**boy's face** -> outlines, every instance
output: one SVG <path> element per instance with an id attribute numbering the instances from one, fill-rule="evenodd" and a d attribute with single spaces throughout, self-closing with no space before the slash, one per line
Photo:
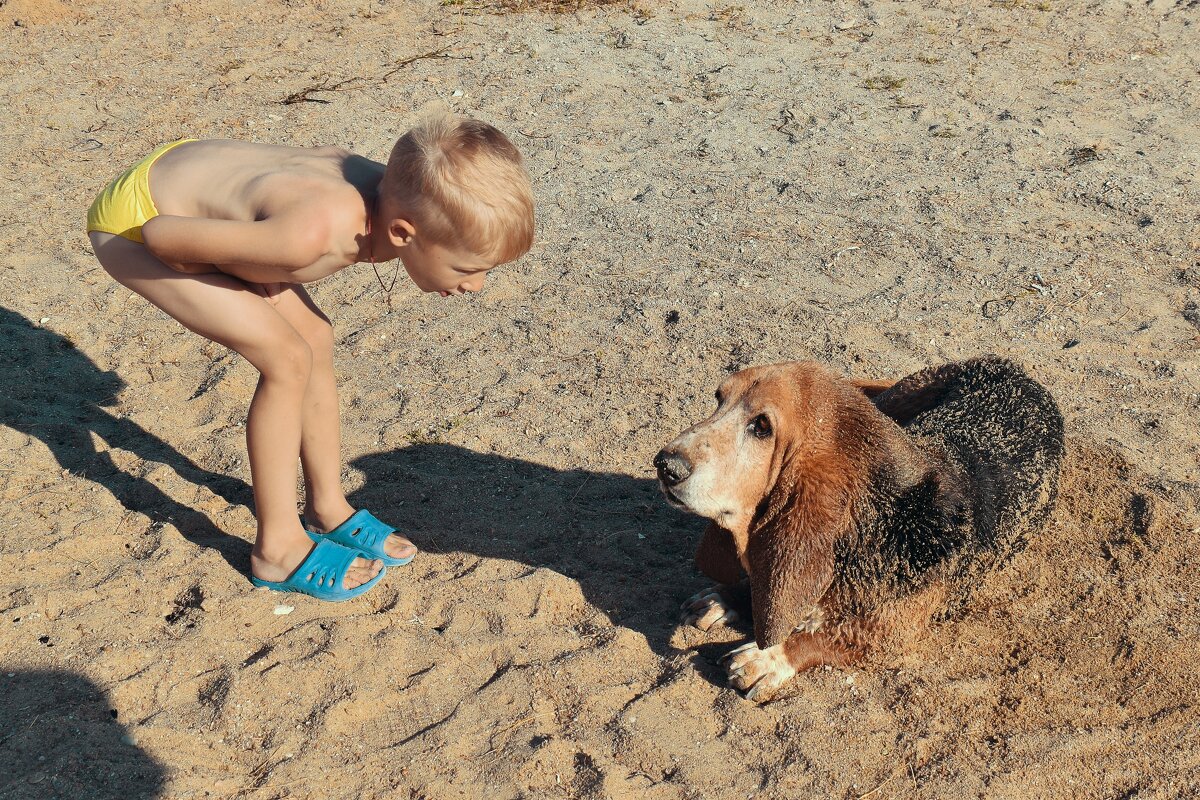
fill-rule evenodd
<path id="1" fill-rule="evenodd" d="M 447 247 L 413 236 L 407 244 L 399 249 L 398 254 L 410 278 L 423 292 L 438 292 L 442 297 L 480 291 L 488 273 L 496 265 L 466 250 Z"/>

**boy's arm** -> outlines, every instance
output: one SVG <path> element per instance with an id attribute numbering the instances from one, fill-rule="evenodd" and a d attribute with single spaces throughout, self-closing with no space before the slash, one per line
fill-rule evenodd
<path id="1" fill-rule="evenodd" d="M 253 283 L 291 282 L 290 273 L 312 264 L 327 252 L 328 226 L 322 220 L 295 216 L 281 216 L 253 222 L 161 215 L 146 222 L 141 230 L 145 245 L 150 252 L 169 265 L 212 264 L 220 271 Z M 184 268 L 177 271 L 190 272 L 195 270 Z"/>

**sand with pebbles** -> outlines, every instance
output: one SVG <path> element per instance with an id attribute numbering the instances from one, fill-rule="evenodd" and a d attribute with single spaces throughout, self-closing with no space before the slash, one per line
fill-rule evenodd
<path id="1" fill-rule="evenodd" d="M 1199 672 L 1200 240 L 1200 9 L 1195 2 L 657 3 L 557 9 L 391 0 L 132 2 L 0 1 L 0 158 L 9 177 L 0 199 L 0 720 L 0 798 L 1025 798 L 1186 798 L 1200 793 Z M 362 599 L 336 606 L 251 588 L 246 574 L 253 524 L 241 426 L 255 376 L 249 365 L 192 335 L 111 281 L 95 263 L 82 230 L 85 207 L 110 177 L 162 142 L 185 136 L 347 146 L 377 160 L 421 113 L 451 107 L 504 128 L 525 152 L 539 202 L 539 242 L 526 258 L 497 272 L 481 296 L 443 300 L 356 267 L 312 287 L 336 326 L 350 498 L 408 530 L 424 552 Z M 745 633 L 680 629 L 677 603 L 704 585 L 689 561 L 703 523 L 666 508 L 648 462 L 662 443 L 708 411 L 720 376 L 747 364 L 812 357 L 855 377 L 886 377 L 985 351 L 1017 358 L 1059 397 L 1072 439 L 1058 514 L 1040 539 L 981 588 L 969 610 L 873 665 L 801 675 L 776 702 L 756 707 L 725 687 L 716 659 Z"/>

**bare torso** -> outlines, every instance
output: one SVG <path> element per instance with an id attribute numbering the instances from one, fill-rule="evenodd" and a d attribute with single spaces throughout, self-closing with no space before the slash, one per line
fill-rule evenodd
<path id="1" fill-rule="evenodd" d="M 205 140 L 186 143 L 165 153 L 151 168 L 149 178 L 151 194 L 161 215 L 253 222 L 293 212 L 302 207 L 319 208 L 329 222 L 330 237 L 325 254 L 307 266 L 292 272 L 291 281 L 302 283 L 314 281 L 357 261 L 366 234 L 367 216 L 385 166 L 336 147 L 298 148 L 229 140 Z"/>

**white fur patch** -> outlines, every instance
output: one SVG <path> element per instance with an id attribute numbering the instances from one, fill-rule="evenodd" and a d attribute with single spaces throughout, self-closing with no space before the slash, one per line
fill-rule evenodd
<path id="1" fill-rule="evenodd" d="M 715 521 L 731 530 L 747 522 L 754 508 L 746 506 L 751 498 L 756 502 L 760 493 L 756 490 L 747 493 L 746 476 L 759 476 L 769 465 L 770 451 L 751 440 L 746 431 L 745 408 L 739 404 L 730 407 L 720 414 L 686 431 L 668 445 L 668 449 L 683 455 L 692 465 L 691 474 L 683 481 L 669 489 L 676 501 L 694 513 Z"/>
<path id="2" fill-rule="evenodd" d="M 755 642 L 751 642 L 732 651 L 726 655 L 726 668 L 731 685 L 746 692 L 747 698 L 755 701 L 768 699 L 777 689 L 796 675 L 796 671 L 789 662 L 782 645 L 774 645 L 762 651 Z"/>
<path id="3" fill-rule="evenodd" d="M 799 624 L 794 627 L 793 632 L 802 632 L 812 634 L 819 630 L 822 626 L 824 622 L 824 615 L 819 606 L 814 605 L 809 608 L 804 617 Z"/>
<path id="4" fill-rule="evenodd" d="M 739 616 L 735 610 L 726 603 L 724 599 L 716 589 L 712 588 L 701 592 L 688 599 L 683 605 L 684 616 L 683 623 L 696 627 L 705 632 L 717 624 L 729 624 L 738 620 Z"/>

